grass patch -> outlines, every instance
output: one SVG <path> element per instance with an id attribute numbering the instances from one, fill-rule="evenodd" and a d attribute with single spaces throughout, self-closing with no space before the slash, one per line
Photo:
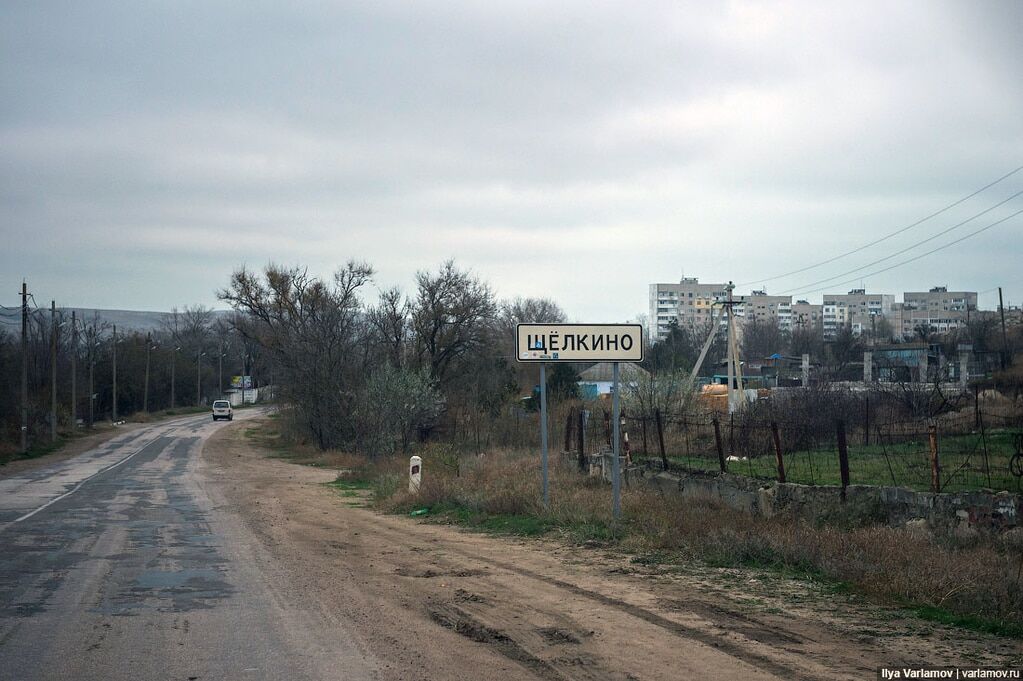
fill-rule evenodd
<path id="1" fill-rule="evenodd" d="M 69 440 L 63 437 L 59 437 L 54 441 L 48 441 L 34 444 L 19 458 L 28 459 L 33 459 L 51 454 L 61 449 Z"/>
<path id="2" fill-rule="evenodd" d="M 988 488 L 995 490 L 1016 491 L 1016 479 L 1010 474 L 1009 462 L 1015 451 L 1013 430 L 988 430 L 983 437 L 978 433 L 942 436 L 938 441 L 942 472 L 942 491 L 955 492 Z M 918 491 L 931 491 L 929 443 L 925 437 L 894 443 L 874 443 L 867 445 L 850 441 L 848 448 L 851 484 L 906 487 Z M 841 485 L 841 477 L 836 446 L 830 445 L 821 449 L 792 451 L 783 455 L 787 482 L 814 485 Z M 727 463 L 728 472 L 764 479 L 777 479 L 777 470 L 774 455 L 764 455 Z M 716 472 L 720 469 L 716 455 L 710 455 L 701 448 L 702 455 L 668 457 L 672 464 L 684 470 Z"/>
<path id="3" fill-rule="evenodd" d="M 968 615 L 955 614 L 941 607 L 929 606 L 920 606 L 909 609 L 912 614 L 922 619 L 978 632 L 1014 638 L 1023 639 L 1023 624 L 1004 620 Z"/>
<path id="4" fill-rule="evenodd" d="M 363 491 L 372 489 L 372 483 L 368 480 L 339 477 L 333 481 L 326 483 L 328 486 L 333 487 L 339 490 L 348 491 Z"/>

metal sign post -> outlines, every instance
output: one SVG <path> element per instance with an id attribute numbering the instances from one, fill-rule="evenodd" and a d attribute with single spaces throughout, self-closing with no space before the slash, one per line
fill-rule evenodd
<path id="1" fill-rule="evenodd" d="M 621 515 L 621 499 L 620 442 L 620 409 L 619 386 L 619 362 L 615 361 L 613 365 L 613 384 L 612 391 L 613 427 L 612 482 L 613 508 L 613 517 L 616 521 Z"/>
<path id="2" fill-rule="evenodd" d="M 520 362 L 540 362 L 540 422 L 543 501 L 545 508 L 549 507 L 548 434 L 546 367 L 547 362 L 613 362 L 613 396 L 614 428 L 612 472 L 613 512 L 616 519 L 621 516 L 620 491 L 620 442 L 621 424 L 619 362 L 641 362 L 643 358 L 643 328 L 637 324 L 557 324 L 523 323 L 516 327 L 516 359 Z"/>
<path id="3" fill-rule="evenodd" d="M 547 406 L 546 369 L 546 362 L 540 362 L 540 420 L 541 442 L 542 476 L 543 503 L 545 509 L 549 508 L 548 450 L 548 429 Z"/>

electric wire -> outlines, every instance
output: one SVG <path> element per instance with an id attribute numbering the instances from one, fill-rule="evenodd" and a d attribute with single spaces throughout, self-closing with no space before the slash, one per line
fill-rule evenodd
<path id="1" fill-rule="evenodd" d="M 735 286 L 745 286 L 753 284 L 760 284 L 798 274 L 828 264 L 876 245 L 905 232 L 959 205 L 996 185 L 1015 174 L 1023 169 L 1023 164 L 977 190 L 906 226 L 852 250 L 844 252 L 823 261 L 782 274 L 740 283 Z"/>
<path id="2" fill-rule="evenodd" d="M 897 268 L 920 259 L 966 240 L 983 232 L 1007 221 L 1023 213 L 1023 208 L 1013 213 L 983 227 L 931 250 L 900 262 L 870 273 L 863 275 L 841 282 L 833 283 L 828 286 L 815 289 L 795 292 L 793 295 L 804 295 L 810 293 L 821 292 L 832 286 L 839 286 L 853 282 L 862 278 L 874 276 Z"/>
<path id="3" fill-rule="evenodd" d="M 1021 190 L 994 205 L 950 227 L 900 250 L 866 264 L 851 269 L 839 274 L 792 288 L 782 294 L 785 295 L 834 280 L 874 266 L 903 254 L 961 227 L 981 216 L 1005 204 L 1023 194 L 1023 190 Z"/>

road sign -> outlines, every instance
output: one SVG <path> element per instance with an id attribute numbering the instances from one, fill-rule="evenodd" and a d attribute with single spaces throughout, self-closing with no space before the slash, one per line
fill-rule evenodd
<path id="1" fill-rule="evenodd" d="M 638 324 L 545 324 L 523 323 L 517 325 L 516 338 L 516 359 L 521 362 L 641 362 L 643 358 L 643 345 L 642 326 Z"/>

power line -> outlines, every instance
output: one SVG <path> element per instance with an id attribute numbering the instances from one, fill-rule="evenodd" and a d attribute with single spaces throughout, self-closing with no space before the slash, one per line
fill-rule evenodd
<path id="1" fill-rule="evenodd" d="M 1023 208 L 1011 214 L 959 238 L 926 252 L 879 270 L 844 281 L 831 284 L 827 287 L 818 288 L 813 290 L 799 291 L 792 295 L 804 295 L 810 293 L 820 292 L 825 290 L 831 286 L 839 286 L 860 280 L 862 278 L 869 277 L 886 272 L 901 266 L 915 261 L 966 240 L 1000 224 L 1023 213 Z"/>
<path id="2" fill-rule="evenodd" d="M 869 268 L 905 253 L 963 226 L 977 218 L 1007 203 L 1013 199 L 1023 194 L 1023 189 L 994 205 L 946 229 L 907 247 L 871 262 L 836 275 L 793 288 L 785 294 L 828 282 L 853 273 Z"/>
<path id="3" fill-rule="evenodd" d="M 740 283 L 735 286 L 746 286 L 752 284 L 764 283 L 797 274 L 828 264 L 876 245 L 907 231 L 957 206 L 1005 180 L 1023 169 L 1023 164 L 1009 172 L 968 195 L 910 224 L 873 241 L 851 250 L 811 265 L 775 276 Z"/>

